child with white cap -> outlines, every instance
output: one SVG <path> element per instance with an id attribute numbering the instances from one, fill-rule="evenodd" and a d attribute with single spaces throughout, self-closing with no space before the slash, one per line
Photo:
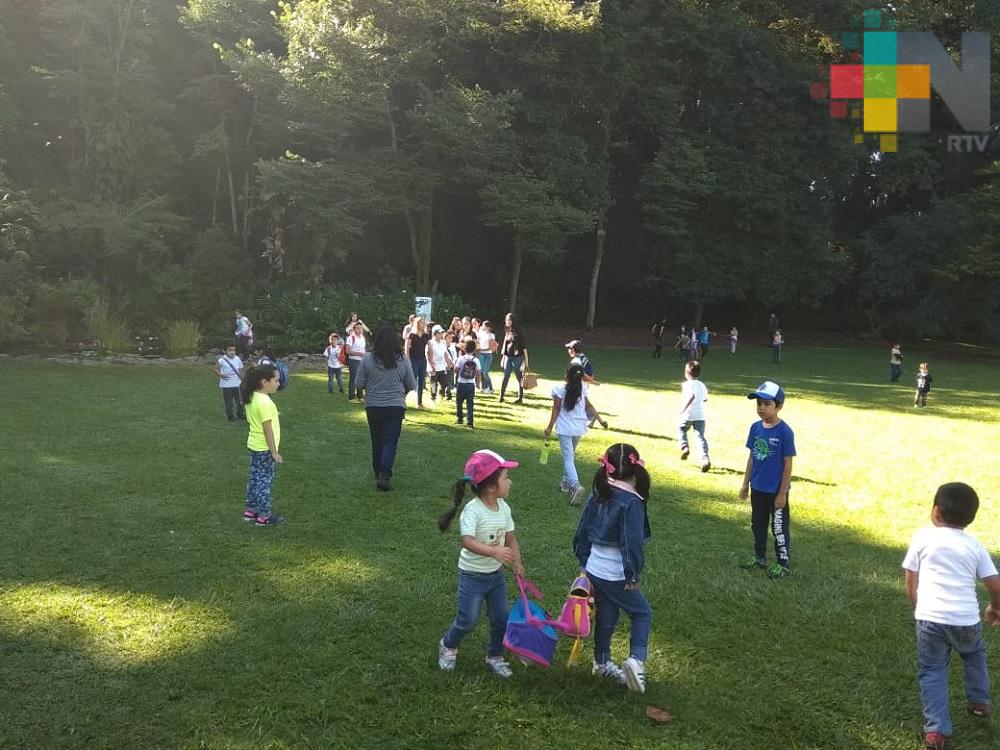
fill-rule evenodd
<path id="1" fill-rule="evenodd" d="M 785 394 L 781 386 L 772 381 L 765 381 L 754 391 L 747 394 L 748 399 L 755 399 L 760 420 L 751 425 L 746 446 L 750 452 L 739 497 L 745 501 L 749 494 L 751 505 L 751 522 L 754 539 L 754 557 L 741 567 L 748 570 L 765 568 L 770 578 L 783 578 L 789 574 L 790 526 L 790 510 L 788 504 L 788 494 L 792 471 L 793 458 L 796 454 L 793 430 L 778 416 L 785 400 Z M 769 521 L 772 529 L 777 562 L 768 567 L 766 559 L 767 529 Z"/>

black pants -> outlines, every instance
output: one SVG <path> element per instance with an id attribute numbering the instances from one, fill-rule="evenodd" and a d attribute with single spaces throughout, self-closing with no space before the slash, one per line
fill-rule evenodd
<path id="1" fill-rule="evenodd" d="M 463 422 L 463 404 L 467 403 L 468 407 L 467 424 L 472 427 L 474 423 L 474 407 L 475 383 L 457 383 L 456 387 L 457 395 L 456 401 L 457 413 L 457 423 Z"/>
<path id="2" fill-rule="evenodd" d="M 235 421 L 237 418 L 244 419 L 245 415 L 244 407 L 239 387 L 222 388 L 226 414 L 229 421 Z M 235 405 L 235 415 L 234 412 L 234 403 Z"/>
<path id="3" fill-rule="evenodd" d="M 244 361 L 249 357 L 253 339 L 250 336 L 238 335 L 236 337 L 237 353 Z"/>
<path id="4" fill-rule="evenodd" d="M 663 344 L 662 340 L 655 341 L 654 347 L 653 358 L 662 358 L 662 352 Z"/>
<path id="5" fill-rule="evenodd" d="M 378 477 L 391 478 L 405 413 L 405 407 L 366 407 L 366 415 L 370 431 L 372 450 L 372 466 L 374 474 Z"/>
<path id="6" fill-rule="evenodd" d="M 788 567 L 790 558 L 790 503 L 786 500 L 785 509 L 775 509 L 776 493 L 768 493 L 751 489 L 751 521 L 754 540 L 754 554 L 759 559 L 766 559 L 767 535 L 769 524 L 773 535 L 776 558 L 779 564 Z"/>
<path id="7" fill-rule="evenodd" d="M 432 399 L 436 399 L 439 391 L 443 397 L 451 398 L 451 388 L 448 370 L 436 370 L 432 378 L 431 385 L 431 395 Z"/>

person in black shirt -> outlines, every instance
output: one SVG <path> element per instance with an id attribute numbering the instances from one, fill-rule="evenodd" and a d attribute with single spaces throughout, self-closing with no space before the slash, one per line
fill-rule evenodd
<path id="1" fill-rule="evenodd" d="M 514 313 L 510 312 L 505 317 L 506 329 L 501 349 L 504 374 L 500 392 L 500 403 L 505 401 L 505 393 L 512 372 L 516 379 L 518 387 L 518 396 L 514 403 L 523 403 L 522 372 L 529 369 L 528 358 L 528 352 L 524 336 Z"/>

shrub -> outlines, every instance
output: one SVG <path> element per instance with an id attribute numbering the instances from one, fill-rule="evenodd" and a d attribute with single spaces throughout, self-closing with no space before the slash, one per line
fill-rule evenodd
<path id="1" fill-rule="evenodd" d="M 123 319 L 111 312 L 110 307 L 106 301 L 98 299 L 91 307 L 87 313 L 86 318 L 87 329 L 90 337 L 99 341 L 103 351 L 113 354 L 119 354 L 124 352 L 129 348 L 131 341 L 127 325 Z"/>
<path id="2" fill-rule="evenodd" d="M 200 325 L 193 321 L 174 321 L 168 325 L 165 334 L 165 352 L 168 357 L 183 357 L 197 354 L 202 337 Z"/>

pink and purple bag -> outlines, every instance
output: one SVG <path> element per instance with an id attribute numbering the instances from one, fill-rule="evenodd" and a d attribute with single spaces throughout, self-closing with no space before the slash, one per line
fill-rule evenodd
<path id="1" fill-rule="evenodd" d="M 517 575 L 516 579 L 520 594 L 510 611 L 504 637 L 504 646 L 523 660 L 529 660 L 546 667 L 550 666 L 558 638 L 551 616 L 536 602 L 528 599 L 528 592 L 536 599 L 541 600 L 543 596 L 539 589 L 528 579 Z"/>

